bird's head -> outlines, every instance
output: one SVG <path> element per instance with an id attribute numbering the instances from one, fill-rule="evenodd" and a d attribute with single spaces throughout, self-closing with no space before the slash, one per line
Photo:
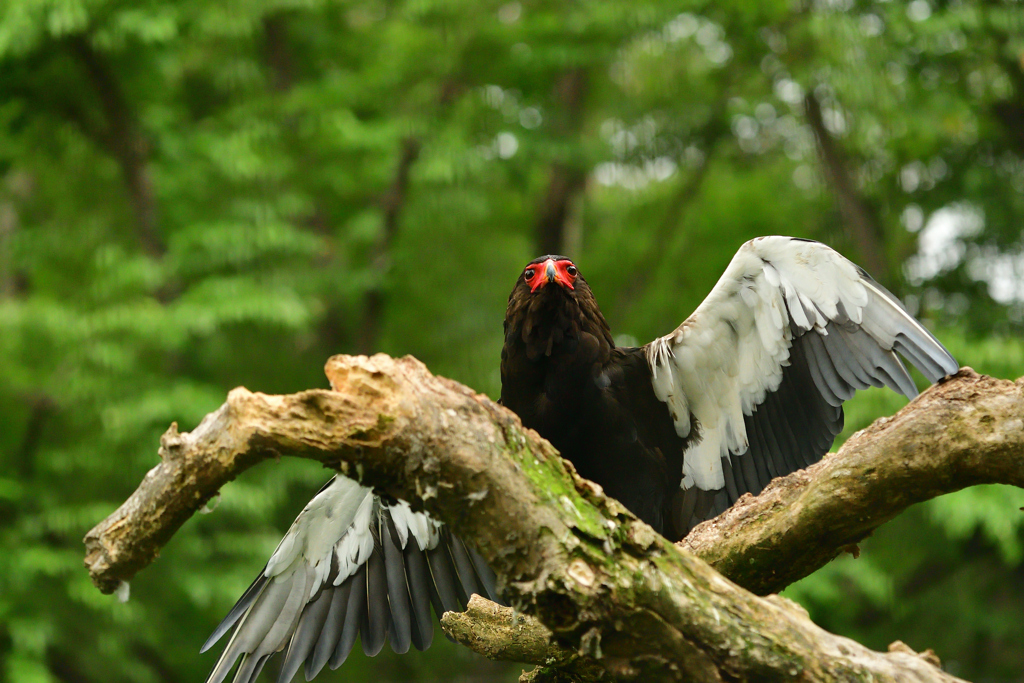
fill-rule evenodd
<path id="1" fill-rule="evenodd" d="M 533 295 L 547 287 L 569 291 L 574 291 L 579 277 L 578 269 L 572 261 L 567 257 L 555 255 L 545 255 L 532 260 L 524 269 L 520 278 L 521 282 Z"/>
<path id="2" fill-rule="evenodd" d="M 610 332 L 587 283 L 575 264 L 568 257 L 557 255 L 545 255 L 532 260 L 523 268 L 510 295 L 505 319 L 506 345 L 525 343 L 528 358 L 549 357 L 560 350 L 576 352 L 581 342 L 588 340 L 593 343 L 582 344 L 590 351 L 584 355 L 589 358 L 599 351 L 614 348 Z"/>

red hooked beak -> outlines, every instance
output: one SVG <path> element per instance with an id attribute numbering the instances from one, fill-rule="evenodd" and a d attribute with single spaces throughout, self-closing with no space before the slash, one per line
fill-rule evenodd
<path id="1" fill-rule="evenodd" d="M 566 260 L 556 262 L 553 258 L 547 260 L 535 266 L 537 270 L 536 274 L 529 283 L 533 292 L 549 283 L 554 282 L 570 290 L 574 290 L 573 282 L 575 277 L 566 272 L 566 268 L 572 263 Z"/>

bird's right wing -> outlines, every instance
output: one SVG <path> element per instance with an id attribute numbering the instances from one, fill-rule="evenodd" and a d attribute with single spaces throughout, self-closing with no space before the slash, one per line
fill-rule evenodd
<path id="1" fill-rule="evenodd" d="M 234 626 L 231 637 L 206 683 L 223 683 L 241 656 L 241 660 L 233 679 L 234 683 L 254 682 L 269 657 L 284 649 L 285 657 L 277 682 L 287 683 L 304 664 L 306 680 L 310 680 L 328 663 L 333 670 L 344 662 L 359 634 L 365 654 L 376 655 L 389 638 L 394 652 L 405 653 L 411 644 L 421 651 L 429 647 L 433 634 L 431 604 L 439 618 L 444 611 L 462 611 L 473 592 L 498 602 L 494 575 L 480 556 L 425 513 L 413 512 L 403 500 L 388 504 L 368 488 L 338 474 L 302 510 L 263 570 L 202 647 L 204 653 Z"/>

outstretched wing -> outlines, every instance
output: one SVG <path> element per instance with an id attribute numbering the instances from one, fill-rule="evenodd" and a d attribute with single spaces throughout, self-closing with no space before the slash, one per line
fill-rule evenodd
<path id="1" fill-rule="evenodd" d="M 704 519 L 713 507 L 718 513 L 747 491 L 758 494 L 769 481 L 819 460 L 843 427 L 842 403 L 858 389 L 884 385 L 912 399 L 918 392 L 896 351 L 934 382 L 959 370 L 950 353 L 885 290 L 864 271 L 827 246 L 808 240 L 776 236 L 758 238 L 743 244 L 708 297 L 675 331 L 646 346 L 656 396 L 667 405 L 679 436 L 689 436 L 692 415 L 700 436 L 685 453 L 682 488 L 686 491 L 676 509 L 683 530 Z"/>
<path id="2" fill-rule="evenodd" d="M 376 655 L 389 638 L 394 652 L 405 653 L 411 645 L 422 651 L 430 645 L 433 634 L 431 604 L 439 618 L 444 611 L 462 611 L 472 592 L 497 601 L 494 575 L 479 555 L 426 514 L 413 512 L 405 501 L 385 502 L 370 489 L 339 475 L 326 484 L 300 513 L 263 570 L 202 647 L 204 653 L 234 626 L 234 632 L 206 683 L 222 683 L 241 657 L 233 683 L 249 683 L 257 678 L 268 658 L 284 649 L 286 655 L 277 682 L 287 683 L 304 664 L 306 680 L 310 680 L 328 663 L 333 670 L 344 662 L 359 634 L 365 654 Z"/>

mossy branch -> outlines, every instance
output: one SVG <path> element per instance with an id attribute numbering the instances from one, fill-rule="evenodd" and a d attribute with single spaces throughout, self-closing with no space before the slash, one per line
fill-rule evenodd
<path id="1" fill-rule="evenodd" d="M 818 629 L 799 608 L 782 599 L 757 597 L 729 581 L 687 548 L 673 546 L 572 470 L 554 450 L 508 411 L 455 382 L 433 376 L 418 360 L 377 357 L 333 357 L 326 368 L 334 391 L 316 390 L 285 396 L 268 396 L 237 389 L 191 433 L 179 434 L 173 425 L 161 441 L 162 460 L 123 506 L 88 534 L 86 563 L 97 586 L 108 593 L 154 559 L 173 532 L 225 483 L 261 460 L 283 454 L 314 459 L 429 511 L 475 545 L 498 573 L 506 597 L 519 613 L 535 616 L 570 657 L 554 654 L 554 666 L 587 667 L 613 677 L 650 680 L 797 679 L 954 680 L 927 659 L 902 650 L 881 654 Z M 749 544 L 775 542 L 780 554 L 801 543 L 787 528 L 830 524 L 814 515 L 838 514 L 826 498 L 891 496 L 893 487 L 911 491 L 898 499 L 906 504 L 979 482 L 1024 482 L 1024 409 L 1020 386 L 967 372 L 928 392 L 887 423 L 877 425 L 806 474 L 774 483 L 759 499 L 741 501 L 741 511 L 728 515 L 744 538 L 729 553 L 714 550 L 733 541 L 721 522 L 701 526 L 683 543 L 757 590 L 786 582 L 777 573 L 778 561 Z M 863 455 L 879 439 L 885 443 L 863 457 L 872 474 L 857 487 L 836 484 L 846 475 L 845 460 Z M 833 541 L 821 534 L 816 543 L 827 550 L 805 560 L 811 566 L 838 552 Z M 859 538 L 874 528 L 859 518 L 847 538 Z M 759 569 L 740 572 L 732 559 L 738 552 Z M 890 505 L 874 525 L 899 511 Z M 760 498 L 777 501 L 757 508 Z"/>
<path id="2" fill-rule="evenodd" d="M 977 484 L 998 483 L 1024 486 L 1024 377 L 1014 382 L 979 375 L 965 367 L 952 379 L 929 389 L 892 417 L 882 418 L 852 436 L 840 450 L 812 466 L 773 481 L 758 497 L 745 496 L 722 515 L 695 528 L 679 545 L 701 557 L 733 581 L 758 594 L 773 593 L 810 574 L 856 544 L 911 505 Z"/>

